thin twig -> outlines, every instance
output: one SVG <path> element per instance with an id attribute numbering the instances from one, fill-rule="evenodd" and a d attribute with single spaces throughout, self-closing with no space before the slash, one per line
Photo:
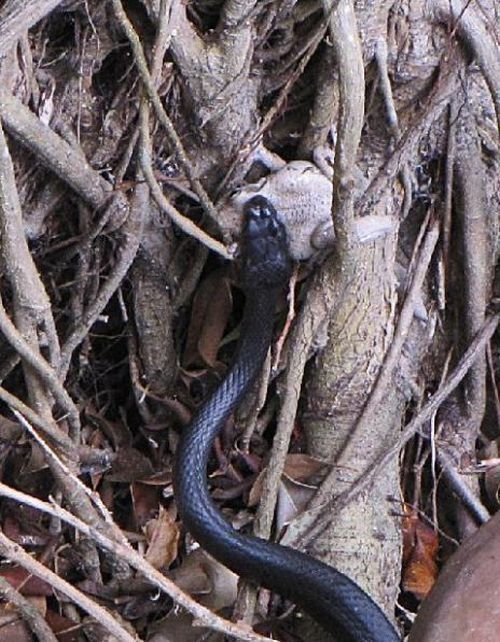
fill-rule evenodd
<path id="1" fill-rule="evenodd" d="M 456 100 L 450 102 L 449 110 L 447 136 L 447 143 L 445 169 L 444 196 L 442 230 L 442 249 L 445 274 L 445 288 L 447 287 L 449 274 L 452 218 L 453 175 L 453 170 L 455 162 L 456 148 L 456 119 L 458 111 Z"/>
<path id="2" fill-rule="evenodd" d="M 79 488 L 83 494 L 85 494 L 98 510 L 105 523 L 103 526 L 96 522 L 92 522 L 95 527 L 105 529 L 108 534 L 111 527 L 115 539 L 123 543 L 127 541 L 121 529 L 115 524 L 109 511 L 103 503 L 98 493 L 94 492 L 83 483 L 60 458 L 50 448 L 40 437 L 27 420 L 23 418 L 21 414 L 14 410 L 12 411 L 20 422 L 33 437 L 45 453 L 48 460 L 56 467 L 60 470 L 61 474 L 65 475 L 73 481 L 75 487 Z"/>
<path id="3" fill-rule="evenodd" d="M 434 13 L 440 20 L 451 23 L 461 38 L 472 52 L 481 70 L 491 94 L 495 108 L 498 128 L 500 126 L 500 57 L 498 53 L 498 44 L 491 30 L 487 28 L 482 19 L 478 14 L 478 10 L 474 3 L 467 0 L 432 0 L 429 4 L 428 10 Z"/>
<path id="4" fill-rule="evenodd" d="M 94 208 L 101 208 L 110 197 L 113 191 L 112 185 L 105 180 L 88 164 L 81 151 L 70 145 L 50 128 L 45 125 L 18 99 L 5 90 L 0 88 L 0 117 L 8 130 L 21 144 L 27 148 L 63 181 L 74 189 L 76 193 Z"/>
<path id="5" fill-rule="evenodd" d="M 58 642 L 57 638 L 47 623 L 39 609 L 32 602 L 27 599 L 8 582 L 4 577 L 0 577 L 0 596 L 7 602 L 14 606 L 19 612 L 23 619 L 36 637 L 45 642 Z"/>
<path id="6" fill-rule="evenodd" d="M 101 623 L 112 635 L 122 642 L 136 642 L 141 639 L 129 634 L 108 611 L 89 598 L 80 591 L 28 554 L 17 544 L 8 538 L 4 533 L 0 530 L 0 550 L 3 556 L 9 560 L 17 563 L 34 575 L 48 583 L 62 593 Z"/>
<path id="7" fill-rule="evenodd" d="M 123 242 L 120 248 L 119 256 L 111 272 L 108 276 L 95 299 L 84 312 L 82 318 L 78 320 L 78 324 L 62 346 L 61 357 L 60 376 L 64 378 L 69 367 L 72 355 L 77 346 L 84 340 L 92 326 L 96 321 L 124 279 L 137 253 L 142 235 L 143 222 L 147 205 L 147 190 L 145 185 L 138 184 L 135 190 L 127 220 L 122 230 Z"/>
<path id="8" fill-rule="evenodd" d="M 62 430 L 58 429 L 56 423 L 52 423 L 46 420 L 31 408 L 25 404 L 17 397 L 0 386 L 0 400 L 7 404 L 11 409 L 15 409 L 33 425 L 43 432 L 46 437 L 60 449 L 66 458 L 76 460 L 75 451 L 75 445 L 66 434 Z"/>
<path id="9" fill-rule="evenodd" d="M 455 52 L 451 52 L 446 61 L 442 62 L 439 69 L 440 73 L 433 88 L 420 111 L 413 120 L 410 127 L 403 134 L 394 149 L 392 153 L 357 203 L 357 211 L 359 215 L 365 215 L 370 213 L 388 187 L 408 161 L 423 133 L 429 129 L 432 123 L 436 121 L 447 106 L 456 89 L 463 66 L 459 55 Z"/>
<path id="10" fill-rule="evenodd" d="M 216 252 L 226 259 L 232 259 L 233 256 L 224 245 L 209 235 L 196 225 L 189 219 L 178 212 L 176 208 L 172 206 L 166 198 L 154 175 L 152 164 L 152 154 L 151 143 L 147 123 L 144 117 L 144 112 L 141 108 L 141 153 L 140 157 L 142 170 L 147 183 L 156 202 L 162 211 L 166 213 L 173 222 L 188 235 L 196 239 L 210 249 Z"/>
<path id="11" fill-rule="evenodd" d="M 237 639 L 252 642 L 258 642 L 269 641 L 269 638 L 253 633 L 249 627 L 238 626 L 218 616 L 196 602 L 179 589 L 173 582 L 163 575 L 153 567 L 129 545 L 116 542 L 87 524 L 56 504 L 51 504 L 20 492 L 0 482 L 0 496 L 8 497 L 18 502 L 31 506 L 36 509 L 60 519 L 93 540 L 104 549 L 125 560 L 134 568 L 141 573 L 154 585 L 167 594 L 195 617 L 200 625 L 207 626 L 228 635 L 236 636 Z"/>
<path id="12" fill-rule="evenodd" d="M 125 13 L 121 0 L 111 0 L 117 20 L 123 29 L 131 45 L 138 71 L 149 99 L 150 99 L 159 120 L 166 132 L 180 164 L 190 181 L 193 190 L 197 195 L 204 209 L 214 221 L 218 222 L 218 213 L 198 178 L 172 122 L 164 109 L 153 80 L 149 71 L 147 62 L 141 42 L 132 24 Z"/>
<path id="13" fill-rule="evenodd" d="M 487 522 L 490 517 L 490 513 L 480 501 L 469 485 L 466 484 L 457 472 L 453 456 L 448 453 L 446 447 L 441 446 L 437 453 L 438 460 L 447 483 L 467 509 L 480 524 Z"/>
<path id="14" fill-rule="evenodd" d="M 363 55 L 354 8 L 352 0 L 340 0 L 331 13 L 329 27 L 338 67 L 340 104 L 335 151 L 333 182 L 332 218 L 334 223 L 338 250 L 344 259 L 350 258 L 356 260 L 356 253 L 350 250 L 353 240 L 354 204 L 353 175 L 364 118 L 364 97 L 365 89 Z M 322 0 L 326 13 L 335 3 L 331 0 Z"/>
<path id="15" fill-rule="evenodd" d="M 19 332 L 8 316 L 4 307 L 0 295 L 0 330 L 11 345 L 18 353 L 39 375 L 42 380 L 46 383 L 56 399 L 64 410 L 67 412 L 69 421 L 73 428 L 74 434 L 78 434 L 80 430 L 80 421 L 78 409 L 73 401 L 63 386 L 56 372 L 40 353 L 35 352 Z"/>
<path id="16" fill-rule="evenodd" d="M 395 140 L 399 140 L 401 133 L 397 113 L 394 102 L 387 61 L 388 55 L 387 41 L 385 36 L 381 36 L 377 40 L 375 48 L 375 58 L 379 69 L 380 87 L 383 97 L 385 105 L 387 119 L 390 131 Z"/>

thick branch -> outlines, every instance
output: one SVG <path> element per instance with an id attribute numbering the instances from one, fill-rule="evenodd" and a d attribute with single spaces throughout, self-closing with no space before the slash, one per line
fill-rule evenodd
<path id="1" fill-rule="evenodd" d="M 8 0 L 0 10 L 0 56 L 9 50 L 22 35 L 59 5 L 62 4 L 63 0 L 24 0 L 22 3 L 17 0 Z"/>
<path id="2" fill-rule="evenodd" d="M 76 193 L 94 208 L 101 208 L 111 195 L 113 190 L 111 184 L 104 180 L 99 173 L 92 169 L 85 159 L 82 153 L 70 145 L 56 133 L 44 124 L 19 100 L 6 91 L 0 88 L 0 116 L 9 133 L 36 156 L 63 181 L 72 187 Z"/>
<path id="3" fill-rule="evenodd" d="M 357 23 L 352 0 L 341 0 L 332 14 L 330 21 L 330 32 L 333 39 L 333 45 L 338 67 L 340 100 L 334 170 L 332 214 L 339 247 L 351 244 L 353 220 L 354 216 L 352 187 L 354 183 L 353 175 L 364 116 L 364 68 L 361 44 L 357 28 Z"/>

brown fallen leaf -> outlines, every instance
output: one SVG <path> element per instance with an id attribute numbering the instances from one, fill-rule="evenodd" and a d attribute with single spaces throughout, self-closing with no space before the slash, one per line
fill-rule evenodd
<path id="1" fill-rule="evenodd" d="M 295 482 L 304 483 L 308 482 L 311 477 L 318 476 L 321 471 L 326 471 L 328 464 L 325 462 L 312 457 L 310 455 L 299 453 L 291 453 L 286 456 L 284 471 L 284 474 Z"/>
<path id="2" fill-rule="evenodd" d="M 144 528 L 145 533 L 149 543 L 145 557 L 150 564 L 157 569 L 168 567 L 176 559 L 178 552 L 178 544 L 180 533 L 179 527 L 167 510 L 160 506 L 159 512 L 157 517 L 149 521 Z"/>
<path id="3" fill-rule="evenodd" d="M 169 575 L 181 590 L 196 596 L 198 601 L 205 606 L 213 610 L 218 610 L 232 605 L 236 599 L 238 576 L 231 571 L 204 551 L 198 548 L 184 558 L 181 566 L 171 571 Z"/>
<path id="4" fill-rule="evenodd" d="M 30 574 L 28 571 L 21 567 L 17 566 L 5 568 L 1 568 L 0 575 L 6 580 L 24 596 L 50 596 L 53 594 L 53 590 L 52 586 L 43 580 Z"/>
<path id="5" fill-rule="evenodd" d="M 149 459 L 138 450 L 132 447 L 122 446 L 117 451 L 110 471 L 104 474 L 107 481 L 120 482 L 134 482 L 150 476 L 154 473 L 153 467 Z"/>
<path id="6" fill-rule="evenodd" d="M 28 627 L 22 620 L 19 615 L 6 605 L 0 605 L 0 640 L 3 642 L 32 642 L 33 638 L 32 634 Z"/>
<path id="7" fill-rule="evenodd" d="M 130 490 L 132 501 L 135 526 L 139 529 L 143 528 L 148 522 L 156 517 L 158 511 L 159 499 L 159 490 L 156 486 L 144 484 L 142 481 L 130 484 Z"/>
<path id="8" fill-rule="evenodd" d="M 72 621 L 56 612 L 49 609 L 46 614 L 45 618 L 51 629 L 56 635 L 59 642 L 77 642 L 81 637 L 80 624 Z"/>
<path id="9" fill-rule="evenodd" d="M 308 455 L 299 453 L 295 454 L 287 454 L 285 462 L 284 473 L 284 477 L 289 479 L 293 483 L 304 484 L 312 477 L 319 477 L 326 469 L 327 464 Z M 259 502 L 262 494 L 263 486 L 263 481 L 266 471 L 265 467 L 257 476 L 249 493 L 248 506 L 256 506 Z"/>
<path id="10" fill-rule="evenodd" d="M 217 355 L 232 307 L 232 294 L 229 280 L 225 269 L 214 271 L 204 279 L 197 290 L 192 307 L 183 362 L 185 367 L 196 365 L 204 365 L 215 366 L 217 359 Z"/>
<path id="11" fill-rule="evenodd" d="M 422 600 L 427 596 L 435 582 L 438 574 L 438 569 L 436 561 L 438 549 L 438 537 L 434 529 L 422 522 L 416 514 L 408 514 L 403 521 L 403 580 L 402 585 L 404 590 L 412 593 L 417 599 Z"/>

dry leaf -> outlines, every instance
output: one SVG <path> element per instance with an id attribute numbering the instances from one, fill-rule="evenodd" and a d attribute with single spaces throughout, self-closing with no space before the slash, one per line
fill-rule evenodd
<path id="1" fill-rule="evenodd" d="M 159 513 L 157 518 L 149 521 L 144 528 L 145 533 L 149 543 L 145 557 L 150 564 L 157 569 L 168 567 L 176 559 L 178 551 L 178 544 L 180 532 L 178 525 L 166 510 L 160 505 Z"/>
<path id="2" fill-rule="evenodd" d="M 292 482 L 305 483 L 309 478 L 318 476 L 322 469 L 326 469 L 327 464 L 306 454 L 288 454 L 286 458 L 284 470 L 284 476 Z M 259 503 L 263 489 L 263 480 L 267 469 L 263 469 L 256 478 L 249 493 L 248 506 L 255 506 Z"/>
<path id="3" fill-rule="evenodd" d="M 17 613 L 14 613 L 11 609 L 4 606 L 0 606 L 0 640 L 3 642 L 32 642 L 33 638 L 31 632 L 26 625 L 20 618 Z"/>
<path id="4" fill-rule="evenodd" d="M 130 490 L 132 499 L 135 522 L 137 528 L 142 528 L 150 520 L 155 518 L 158 512 L 159 498 L 159 489 L 151 485 L 146 485 L 142 482 L 136 482 L 130 485 Z"/>
<path id="5" fill-rule="evenodd" d="M 154 471 L 151 463 L 149 459 L 137 449 L 131 447 L 123 446 L 117 452 L 112 464 L 111 470 L 104 475 L 107 481 L 121 482 L 124 483 L 137 481 L 151 476 Z"/>
<path id="6" fill-rule="evenodd" d="M 204 279 L 197 291 L 193 303 L 184 356 L 184 367 L 203 364 L 213 367 L 216 363 L 218 350 L 232 309 L 232 297 L 229 279 L 224 276 L 227 270 L 216 270 Z"/>
<path id="7" fill-rule="evenodd" d="M 295 454 L 291 453 L 286 456 L 284 471 L 284 474 L 296 482 L 302 483 L 306 483 L 311 477 L 316 476 L 324 469 L 326 470 L 328 464 L 325 462 L 314 458 L 306 454 L 297 453 Z"/>
<path id="8" fill-rule="evenodd" d="M 171 577 L 177 585 L 182 590 L 192 595 L 196 595 L 199 602 L 212 610 L 218 610 L 232 605 L 236 599 L 238 576 L 201 549 L 196 549 L 185 558 L 181 566 L 170 573 Z"/>
<path id="9" fill-rule="evenodd" d="M 421 521 L 417 515 L 409 515 L 404 518 L 403 527 L 403 589 L 414 594 L 417 599 L 422 600 L 427 596 L 435 582 L 438 574 L 436 559 L 438 550 L 438 535 L 432 528 Z"/>
<path id="10" fill-rule="evenodd" d="M 48 610 L 45 617 L 46 620 L 52 630 L 56 635 L 59 642 L 77 642 L 81 637 L 80 625 L 52 610 Z"/>
<path id="11" fill-rule="evenodd" d="M 0 572 L 0 575 L 6 580 L 24 596 L 51 596 L 53 593 L 53 589 L 51 585 L 39 578 L 30 574 L 27 570 L 19 566 L 12 566 L 14 567 L 2 568 Z"/>
<path id="12" fill-rule="evenodd" d="M 191 615 L 183 610 L 173 609 L 168 615 L 159 622 L 152 625 L 151 629 L 154 631 L 152 636 L 148 638 L 150 642 L 198 642 L 210 630 L 199 626 L 193 626 L 193 619 Z"/>
<path id="13" fill-rule="evenodd" d="M 283 477 L 279 485 L 278 499 L 276 519 L 276 527 L 278 533 L 285 526 L 299 513 L 305 508 L 316 491 L 315 487 L 308 486 L 303 484 L 299 484 L 285 477 Z"/>

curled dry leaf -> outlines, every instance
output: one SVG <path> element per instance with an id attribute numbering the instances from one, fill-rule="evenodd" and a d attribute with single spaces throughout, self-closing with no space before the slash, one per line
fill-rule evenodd
<path id="1" fill-rule="evenodd" d="M 213 558 L 201 549 L 197 549 L 186 557 L 180 567 L 171 572 L 171 577 L 182 590 L 196 596 L 200 603 L 213 610 L 218 610 L 232 605 L 236 599 L 238 576 Z"/>
<path id="2" fill-rule="evenodd" d="M 283 528 L 303 510 L 304 510 L 316 491 L 316 488 L 308 485 L 297 483 L 283 476 L 279 486 L 276 522 L 276 526 L 278 533 Z"/>
<path id="3" fill-rule="evenodd" d="M 413 594 L 419 600 L 424 599 L 430 591 L 436 580 L 438 573 L 436 560 L 438 549 L 438 535 L 432 528 L 421 521 L 417 515 L 411 514 L 404 517 L 403 528 L 403 589 Z"/>
<path id="4" fill-rule="evenodd" d="M 314 478 L 315 483 L 326 474 L 327 464 L 322 461 L 305 454 L 298 453 L 294 454 L 293 453 L 286 456 L 284 471 L 284 476 L 289 479 L 292 483 L 304 484 L 310 481 Z M 263 481 L 266 471 L 264 468 L 259 474 L 254 482 L 249 494 L 248 505 L 253 506 L 258 504 L 262 495 Z"/>
<path id="5" fill-rule="evenodd" d="M 145 556 L 147 561 L 155 568 L 160 569 L 169 566 L 176 559 L 178 551 L 178 544 L 180 533 L 179 526 L 171 516 L 167 510 L 160 506 L 158 517 L 148 522 L 145 527 L 144 530 L 149 543 Z"/>
<path id="6" fill-rule="evenodd" d="M 326 473 L 328 464 L 309 455 L 300 453 L 292 453 L 287 455 L 285 462 L 284 473 L 285 475 L 295 482 L 304 483 L 310 482 L 312 477 L 318 477 L 321 472 Z"/>
<path id="7" fill-rule="evenodd" d="M 217 270 L 205 278 L 198 289 L 193 302 L 190 319 L 184 356 L 184 366 L 201 365 L 215 366 L 218 352 L 232 307 L 232 297 L 229 279 L 225 275 L 227 270 Z"/>

